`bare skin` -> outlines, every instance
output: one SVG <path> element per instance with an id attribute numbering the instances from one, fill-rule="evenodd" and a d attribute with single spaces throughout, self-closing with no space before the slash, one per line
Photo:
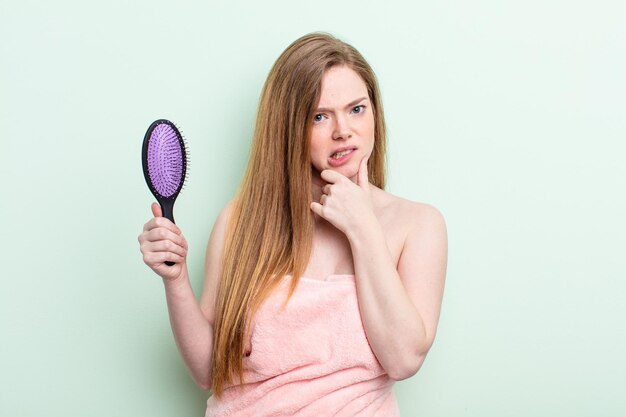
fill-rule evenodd
<path id="1" fill-rule="evenodd" d="M 313 242 L 313 251 L 310 262 L 304 275 L 309 278 L 324 280 L 327 276 L 335 274 L 354 274 L 354 268 L 351 245 L 346 235 L 320 216 L 315 216 L 316 226 Z M 425 205 L 404 200 L 382 190 L 370 184 L 372 195 L 372 200 L 376 217 L 385 232 L 385 238 L 395 265 L 398 263 L 406 237 L 406 225 L 414 222 L 415 212 L 420 209 L 424 209 Z M 318 187 L 320 193 L 322 187 Z"/>

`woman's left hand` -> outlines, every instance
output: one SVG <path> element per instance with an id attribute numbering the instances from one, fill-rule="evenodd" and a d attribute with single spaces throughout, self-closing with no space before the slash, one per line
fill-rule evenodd
<path id="1" fill-rule="evenodd" d="M 341 174 L 331 170 L 325 170 L 321 172 L 321 178 L 328 183 L 322 189 L 322 195 L 319 203 L 313 201 L 310 206 L 312 211 L 332 224 L 346 235 L 376 220 L 371 199 L 367 167 L 368 155 L 361 160 L 357 177 L 357 184 Z"/>

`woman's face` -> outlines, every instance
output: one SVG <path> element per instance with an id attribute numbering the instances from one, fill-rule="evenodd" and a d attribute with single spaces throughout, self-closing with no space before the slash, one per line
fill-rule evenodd
<path id="1" fill-rule="evenodd" d="M 319 104 L 314 112 L 310 128 L 310 157 L 314 178 L 319 179 L 320 172 L 326 169 L 332 169 L 351 179 L 355 182 L 361 160 L 371 154 L 374 144 L 375 127 L 373 111 L 365 83 L 358 74 L 347 66 L 334 66 L 327 70 L 322 79 Z"/>

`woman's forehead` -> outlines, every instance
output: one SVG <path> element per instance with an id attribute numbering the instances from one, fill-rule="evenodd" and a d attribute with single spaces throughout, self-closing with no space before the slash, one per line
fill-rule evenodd
<path id="1" fill-rule="evenodd" d="M 341 105 L 348 104 L 354 100 L 361 97 L 368 97 L 368 90 L 366 85 L 362 78 L 353 70 L 347 66 L 336 66 L 328 69 L 324 74 L 321 85 L 320 99 L 318 107 L 333 107 L 338 104 Z"/>

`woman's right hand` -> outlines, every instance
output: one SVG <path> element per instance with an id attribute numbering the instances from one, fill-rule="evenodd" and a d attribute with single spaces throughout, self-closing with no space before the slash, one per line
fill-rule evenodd
<path id="1" fill-rule="evenodd" d="M 188 246 L 181 230 L 172 222 L 168 218 L 162 217 L 162 212 L 159 203 L 152 203 L 151 207 L 154 217 L 145 224 L 143 228 L 143 232 L 137 237 L 140 244 L 140 249 L 143 255 L 143 260 L 153 271 L 164 279 L 171 281 L 175 280 L 181 276 L 186 265 L 186 259 Z M 166 265 L 164 261 L 171 261 L 176 263 L 171 266 Z"/>

